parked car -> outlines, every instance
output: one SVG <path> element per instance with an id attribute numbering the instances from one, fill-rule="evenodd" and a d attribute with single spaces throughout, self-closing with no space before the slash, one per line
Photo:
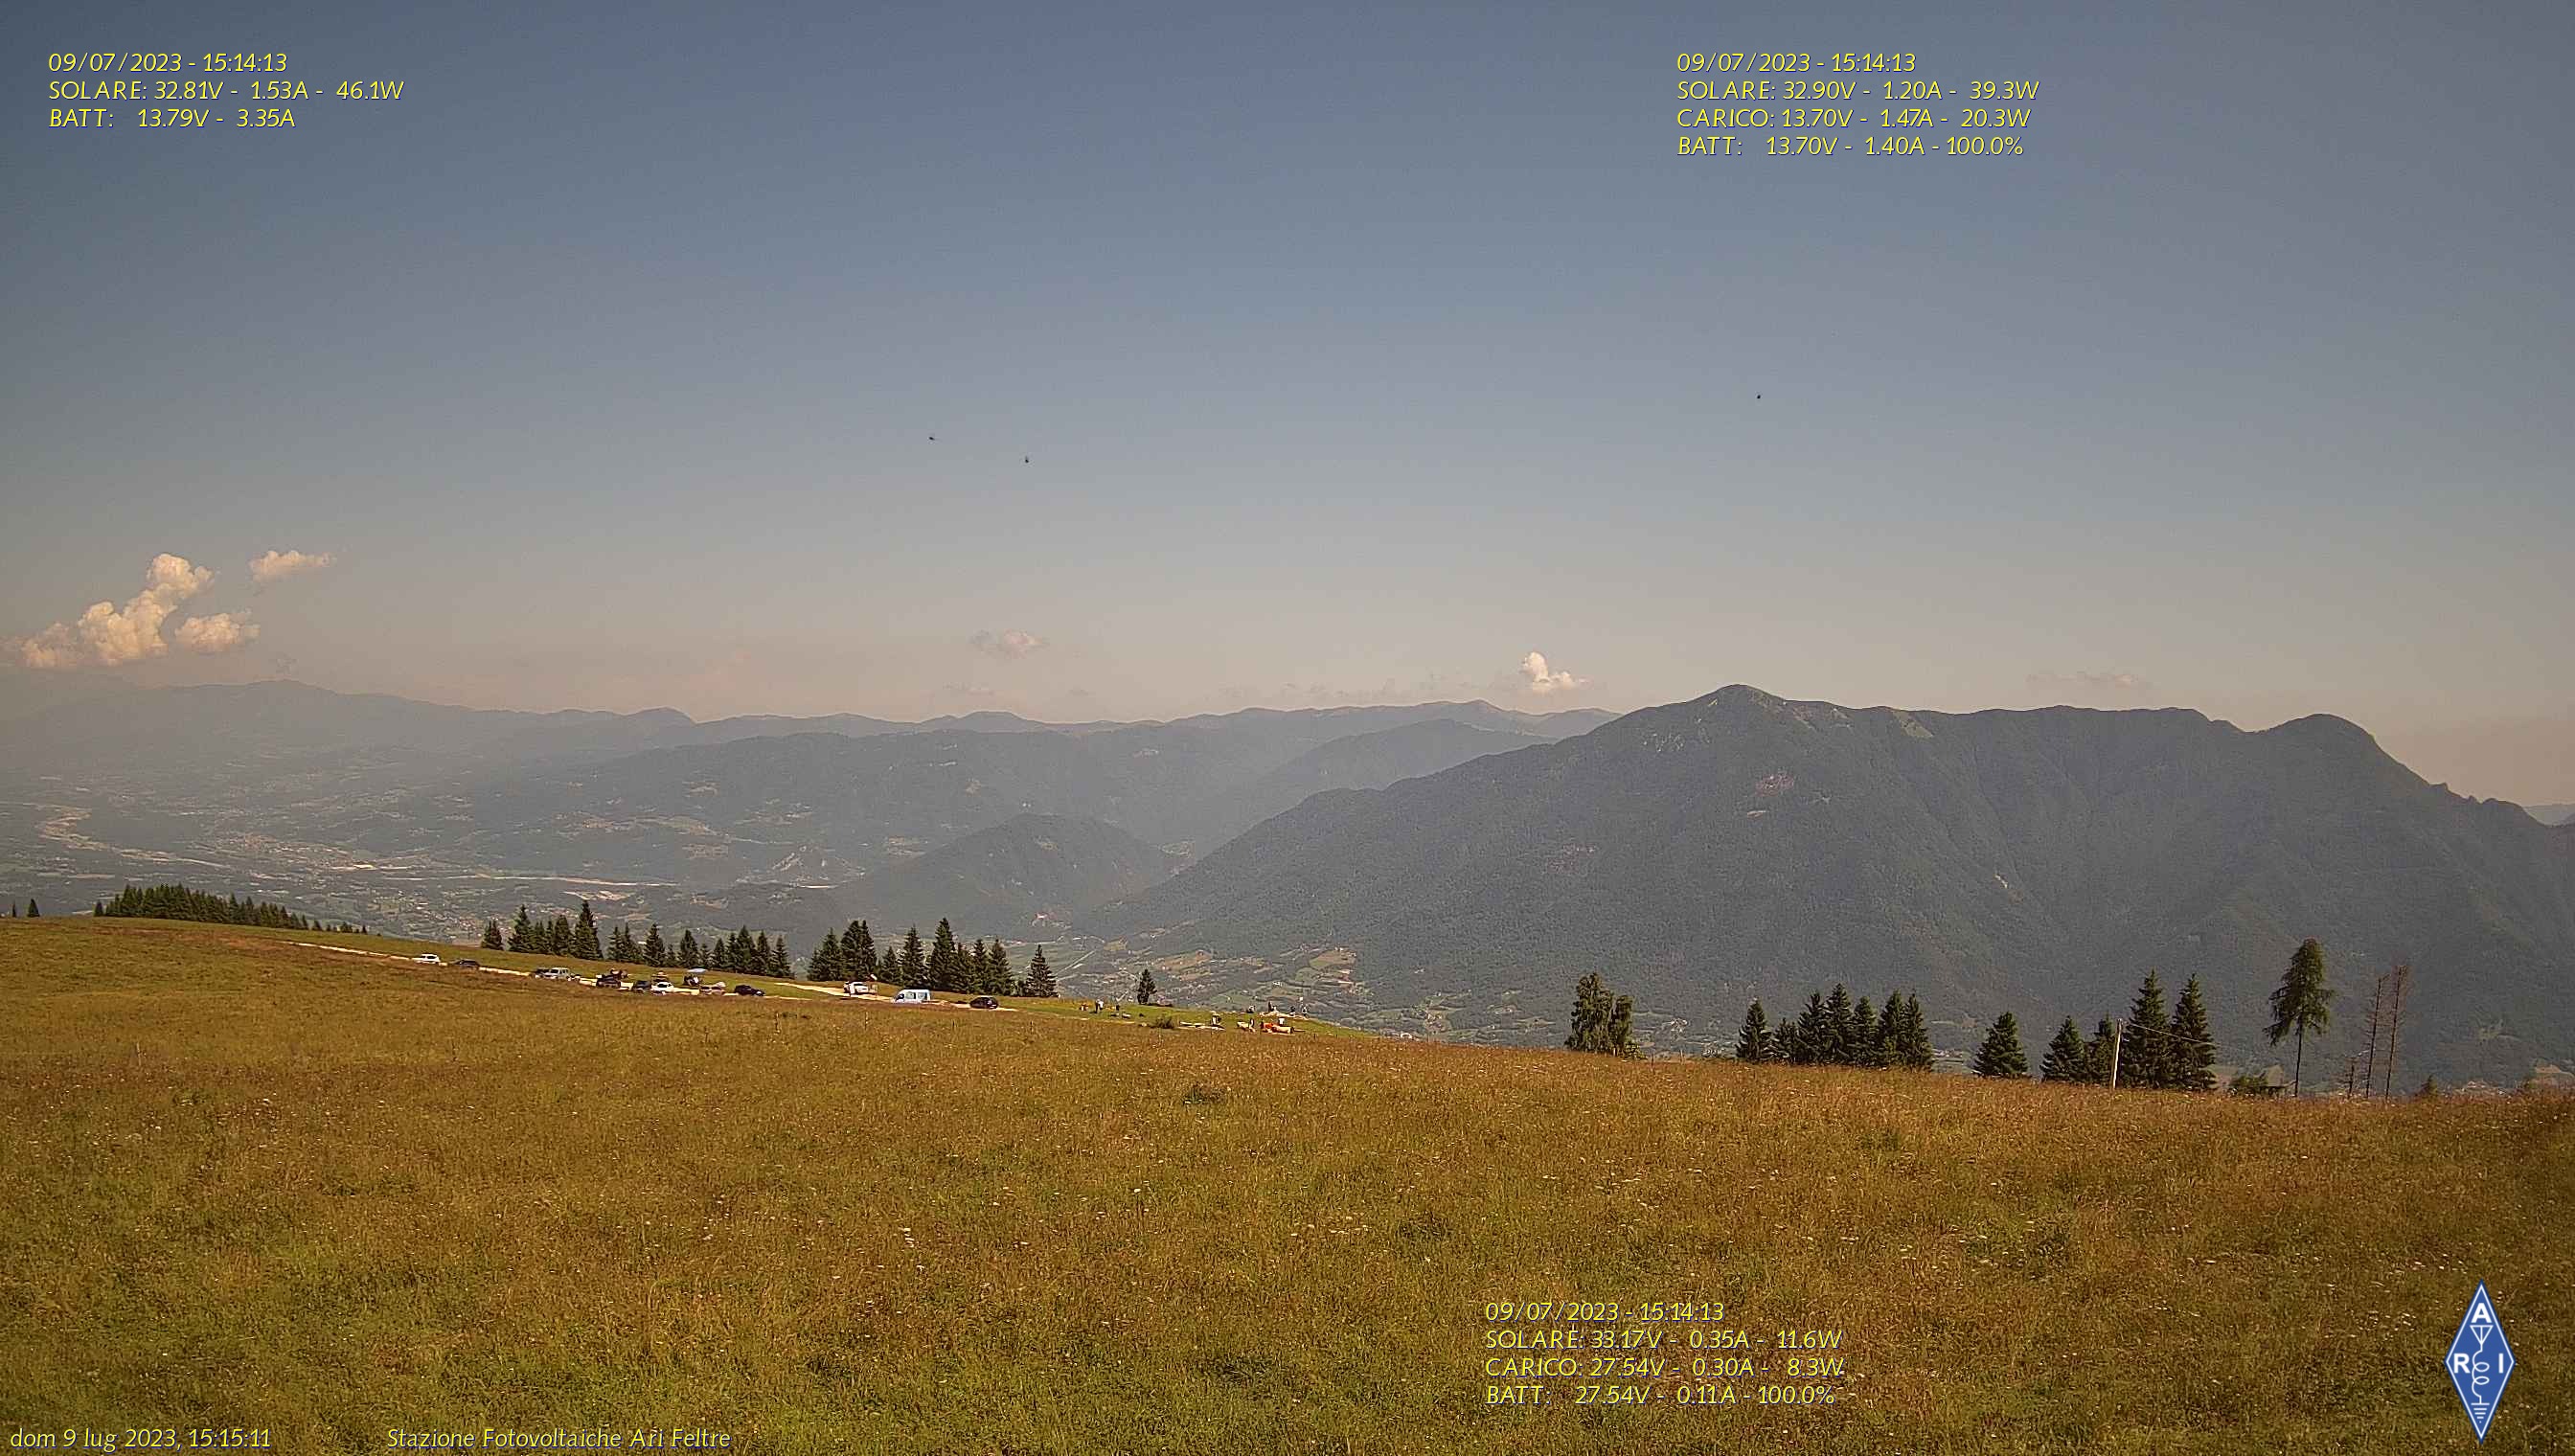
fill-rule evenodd
<path id="1" fill-rule="evenodd" d="M 596 977 L 594 984 L 602 987 L 617 988 L 623 983 L 623 976 L 621 972 L 612 970 L 602 972 Z"/>
<path id="2" fill-rule="evenodd" d="M 652 985 L 656 991 L 667 991 L 675 988 L 673 983 L 666 975 L 653 978 Z"/>
<path id="3" fill-rule="evenodd" d="M 969 1004 L 971 1008 L 984 1009 L 991 1009 L 998 1008 L 1000 1004 L 996 997 L 989 995 L 978 995 L 971 1000 Z"/>
<path id="4" fill-rule="evenodd" d="M 658 980 L 650 984 L 647 988 L 651 993 L 659 995 L 676 994 L 678 989 L 666 980 Z"/>
<path id="5" fill-rule="evenodd" d="M 757 996 L 762 996 L 766 994 L 764 988 L 748 983 L 742 983 L 733 987 L 733 993 L 738 995 Z"/>
<path id="6" fill-rule="evenodd" d="M 872 987 L 869 982 L 853 980 L 847 984 L 846 993 L 852 996 L 860 996 L 872 994 Z"/>
<path id="7" fill-rule="evenodd" d="M 691 971 L 684 975 L 682 983 L 684 987 L 697 988 L 703 986 L 702 973 L 697 971 Z"/>
<path id="8" fill-rule="evenodd" d="M 432 953 L 426 953 L 411 957 L 415 963 L 430 964 L 434 965 L 443 963 L 439 955 Z"/>
<path id="9" fill-rule="evenodd" d="M 480 961 L 472 958 L 461 958 L 452 963 L 458 968 L 482 968 Z"/>
<path id="10" fill-rule="evenodd" d="M 900 990 L 894 999 L 897 1004 L 929 1004 L 932 999 L 932 993 L 928 988 L 918 987 L 911 987 Z"/>

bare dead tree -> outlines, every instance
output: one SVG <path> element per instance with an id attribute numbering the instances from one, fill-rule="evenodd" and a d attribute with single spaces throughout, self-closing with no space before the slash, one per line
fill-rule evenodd
<path id="1" fill-rule="evenodd" d="M 2378 1087 L 2377 1068 L 2377 1053 L 2385 1022 L 2385 1010 L 2388 988 L 2388 974 L 2382 973 L 2376 978 L 2366 1012 L 2366 1033 L 2361 1074 L 2361 1085 L 2365 1095 L 2375 1095 Z"/>
<path id="2" fill-rule="evenodd" d="M 2399 1033 L 2401 1029 L 2405 997 L 2409 988 L 2412 972 L 2409 960 L 2400 959 L 2388 974 L 2390 1002 L 2387 1017 L 2387 1031 L 2388 1049 L 2384 1082 L 2390 1096 L 2397 1069 Z"/>

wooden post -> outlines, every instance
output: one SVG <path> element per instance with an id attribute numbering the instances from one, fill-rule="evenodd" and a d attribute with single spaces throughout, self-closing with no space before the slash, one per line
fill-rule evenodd
<path id="1" fill-rule="evenodd" d="M 2123 1040 L 2123 1027 L 2115 1019 L 2111 1024 L 2113 1039 L 2112 1055 L 2109 1076 L 2109 1086 L 2114 1090 L 2117 1086 L 2121 1044 Z"/>

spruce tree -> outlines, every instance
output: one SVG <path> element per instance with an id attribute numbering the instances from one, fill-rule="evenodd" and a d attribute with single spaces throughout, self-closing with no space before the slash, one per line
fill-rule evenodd
<path id="1" fill-rule="evenodd" d="M 533 947 L 534 926 L 527 906 L 522 903 L 507 936 L 505 949 L 516 952 L 531 952 Z"/>
<path id="2" fill-rule="evenodd" d="M 949 921 L 943 917 L 937 927 L 927 963 L 929 983 L 934 990 L 954 992 L 964 989 L 963 970 L 960 963 L 962 954 Z"/>
<path id="3" fill-rule="evenodd" d="M 854 978 L 866 979 L 875 976 L 879 962 L 878 951 L 867 923 L 864 919 L 852 921 L 844 934 L 842 943 L 845 954 L 845 968 L 849 969 Z"/>
<path id="4" fill-rule="evenodd" d="M 2119 1034 L 2109 1017 L 2104 1016 L 2098 1023 L 2095 1033 L 2086 1043 L 2087 1080 L 2096 1084 L 2105 1084 L 2110 1080 L 2113 1048 Z"/>
<path id="5" fill-rule="evenodd" d="M 2120 1059 L 2120 1083 L 2146 1089 L 2163 1089 L 2173 1085 L 2171 1028 L 2165 1012 L 2163 993 L 2156 970 L 2149 968 L 2137 992 L 2128 1017 Z"/>
<path id="6" fill-rule="evenodd" d="M 787 936 L 782 932 L 771 944 L 769 963 L 771 975 L 781 978 L 793 978 L 793 959 Z"/>
<path id="7" fill-rule="evenodd" d="M 979 937 L 973 944 L 966 958 L 966 968 L 967 988 L 978 994 L 990 993 L 988 982 L 988 956 L 983 938 Z"/>
<path id="8" fill-rule="evenodd" d="M 1034 952 L 1029 969 L 1027 994 L 1033 997 L 1054 998 L 1059 994 L 1054 975 L 1041 944 Z"/>
<path id="9" fill-rule="evenodd" d="M 2066 1016 L 2042 1057 L 2041 1079 L 2048 1082 L 2081 1083 L 2091 1081 L 2088 1049 L 2072 1017 Z"/>
<path id="10" fill-rule="evenodd" d="M 1976 1075 L 1992 1078 L 2021 1078 L 2027 1075 L 2027 1065 L 2017 1032 L 2016 1020 L 2011 1012 L 2005 1011 L 1998 1016 L 1975 1055 L 1972 1068 Z"/>
<path id="11" fill-rule="evenodd" d="M 581 903 L 580 913 L 575 923 L 570 953 L 577 958 L 595 961 L 603 958 L 601 942 L 590 902 L 585 899 Z"/>
<path id="12" fill-rule="evenodd" d="M 663 937 L 658 922 L 649 922 L 644 948 L 648 963 L 655 966 L 669 968 L 674 965 L 669 946 Z"/>
<path id="13" fill-rule="evenodd" d="M 2215 1089 L 2213 1041 L 2197 976 L 2188 979 L 2175 1008 L 2170 1034 L 2170 1074 L 2168 1085 L 2187 1091 L 2210 1091 Z"/>
<path id="14" fill-rule="evenodd" d="M 1907 994 L 1901 997 L 1901 1010 L 1896 1030 L 1890 1034 L 1888 1060 L 1890 1065 L 1913 1070 L 1929 1070 L 1934 1064 L 1934 1056 L 1917 996 Z"/>
<path id="15" fill-rule="evenodd" d="M 1749 1005 L 1744 1015 L 1735 1052 L 1736 1060 L 1755 1063 L 1773 1060 L 1775 1049 L 1761 1002 L 1756 998 Z"/>
<path id="16" fill-rule="evenodd" d="M 1854 1048 L 1854 1031 L 1852 1009 L 1846 988 L 1837 982 L 1825 1004 L 1826 1015 L 1823 1024 L 1824 1043 L 1815 1059 L 1826 1064 L 1847 1064 L 1851 1061 Z"/>
<path id="17" fill-rule="evenodd" d="M 36 900 L 31 896 L 27 905 L 27 917 L 32 918 L 41 917 L 41 911 Z"/>
<path id="18" fill-rule="evenodd" d="M 1150 966 L 1141 973 L 1135 991 L 1135 999 L 1141 1005 L 1153 1005 L 1158 991 Z"/>
<path id="19" fill-rule="evenodd" d="M 569 917 L 557 913 L 549 923 L 547 952 L 561 955 L 571 955 L 575 952 L 576 940 L 573 923 Z"/>
<path id="20" fill-rule="evenodd" d="M 917 925 L 908 929 L 896 968 L 900 974 L 888 977 L 907 987 L 922 987 L 928 984 L 927 959 Z"/>
<path id="21" fill-rule="evenodd" d="M 680 966 L 693 969 L 705 968 L 702 963 L 703 953 L 692 928 L 684 928 L 680 939 L 677 959 Z"/>
<path id="22" fill-rule="evenodd" d="M 2302 1095 L 2303 1042 L 2311 1030 L 2321 1034 L 2329 1025 L 2333 991 L 2326 983 L 2326 963 L 2319 941 L 2309 937 L 2299 945 L 2270 1000 L 2273 1020 L 2265 1030 L 2272 1045 L 2294 1034 L 2297 1050 L 2293 1064 L 2293 1095 Z"/>
<path id="23" fill-rule="evenodd" d="M 1883 1067 L 1879 1019 L 1869 1000 L 1862 996 L 1853 1009 L 1851 1018 L 1852 1041 L 1848 1060 L 1851 1064 L 1864 1067 Z"/>
<path id="24" fill-rule="evenodd" d="M 1795 1064 L 1815 1064 L 1826 1060 L 1825 1052 L 1829 1045 L 1829 1014 L 1821 992 L 1810 992 L 1809 1000 L 1790 1029 L 1786 1048 L 1788 1061 Z"/>
<path id="25" fill-rule="evenodd" d="M 835 932 L 827 929 L 809 960 L 808 977 L 814 982 L 825 982 L 842 979 L 840 942 Z"/>
<path id="26" fill-rule="evenodd" d="M 1011 994 L 1019 989 L 1005 946 L 997 936 L 988 950 L 988 988 L 991 994 L 1002 995 Z"/>
<path id="27" fill-rule="evenodd" d="M 502 950 L 506 948 L 506 941 L 497 920 L 488 920 L 482 936 L 480 948 L 487 950 Z"/>

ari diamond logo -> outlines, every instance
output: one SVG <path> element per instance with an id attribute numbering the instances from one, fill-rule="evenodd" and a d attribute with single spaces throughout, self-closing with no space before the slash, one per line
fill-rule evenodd
<path id="1" fill-rule="evenodd" d="M 2447 1353 L 2446 1367 L 2479 1439 L 2482 1443 L 2515 1361 L 2481 1282 Z"/>

